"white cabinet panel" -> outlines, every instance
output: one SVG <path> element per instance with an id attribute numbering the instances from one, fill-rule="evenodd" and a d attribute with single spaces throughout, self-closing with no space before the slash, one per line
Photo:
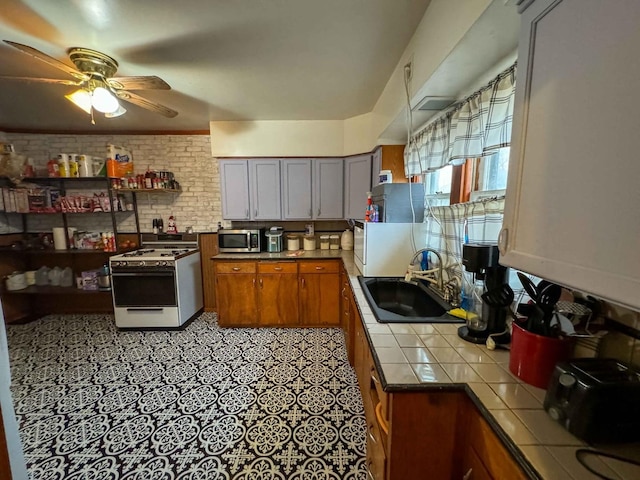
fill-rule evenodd
<path id="1" fill-rule="evenodd" d="M 247 160 L 219 160 L 222 204 L 222 218 L 229 220 L 250 220 L 249 199 L 249 176 Z"/>
<path id="2" fill-rule="evenodd" d="M 345 159 L 344 166 L 345 191 L 344 196 L 344 218 L 349 219 L 364 219 L 367 202 L 367 192 L 371 191 L 372 165 L 372 155 L 367 154 L 347 158 Z"/>
<path id="3" fill-rule="evenodd" d="M 282 193 L 283 219 L 288 220 L 304 220 L 312 218 L 312 209 L 311 196 L 312 190 L 312 182 L 311 159 L 284 159 L 282 162 Z"/>
<path id="4" fill-rule="evenodd" d="M 640 2 L 633 0 L 606 2 L 599 0 L 536 0 L 523 13 L 519 51 L 514 124 L 504 224 L 500 239 L 502 263 L 635 309 L 640 309 L 640 250 L 637 243 L 640 238 L 640 188 L 640 163 L 637 159 L 637 113 L 640 109 L 640 98 L 637 93 L 637 80 L 640 76 L 637 48 L 640 43 Z"/>
<path id="5" fill-rule="evenodd" d="M 280 159 L 251 159 L 249 162 L 250 184 L 251 188 L 250 190 L 251 220 L 276 220 L 282 218 L 281 212 L 280 163 Z"/>
<path id="6" fill-rule="evenodd" d="M 312 160 L 313 166 L 313 219 L 339 219 L 343 218 L 343 172 L 344 159 L 340 158 L 323 158 Z"/>

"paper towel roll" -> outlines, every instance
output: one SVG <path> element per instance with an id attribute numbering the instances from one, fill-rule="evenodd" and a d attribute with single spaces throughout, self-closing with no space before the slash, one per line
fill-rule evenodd
<path id="1" fill-rule="evenodd" d="M 67 250 L 66 235 L 65 228 L 61 227 L 53 227 L 53 236 L 54 248 L 57 250 Z"/>

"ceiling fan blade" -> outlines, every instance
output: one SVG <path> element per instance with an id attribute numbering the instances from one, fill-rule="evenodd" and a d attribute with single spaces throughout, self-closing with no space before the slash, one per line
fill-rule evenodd
<path id="1" fill-rule="evenodd" d="M 156 76 L 126 76 L 124 77 L 112 77 L 107 79 L 107 83 L 112 87 L 116 89 L 134 90 L 149 89 L 156 89 L 169 90 L 172 88 L 163 80 Z"/>
<path id="2" fill-rule="evenodd" d="M 30 77 L 10 76 L 0 75 L 0 80 L 13 80 L 31 82 L 43 83 L 58 84 L 70 86 L 80 86 L 82 83 L 82 81 L 67 80 L 57 79 L 53 79 L 34 77 Z"/>
<path id="3" fill-rule="evenodd" d="M 74 68 L 34 48 L 18 43 L 6 40 L 4 42 L 26 54 L 27 54 L 39 60 L 63 71 L 79 79 L 84 80 L 88 79 L 88 76 Z"/>
<path id="4" fill-rule="evenodd" d="M 117 97 L 121 99 L 149 110 L 158 113 L 167 117 L 172 118 L 178 115 L 178 112 L 162 105 L 144 98 L 131 92 L 120 90 L 116 90 Z"/>

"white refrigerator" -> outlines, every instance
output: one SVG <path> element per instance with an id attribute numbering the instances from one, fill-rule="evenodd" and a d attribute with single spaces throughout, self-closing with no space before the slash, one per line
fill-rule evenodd
<path id="1" fill-rule="evenodd" d="M 354 261 L 363 276 L 368 277 L 388 276 L 393 277 L 404 277 L 408 266 L 415 252 L 420 249 L 426 247 L 427 233 L 427 223 L 386 223 L 358 222 L 354 227 Z"/>

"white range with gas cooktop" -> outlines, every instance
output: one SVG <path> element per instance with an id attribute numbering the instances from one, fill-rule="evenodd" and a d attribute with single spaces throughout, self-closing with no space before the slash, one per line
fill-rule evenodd
<path id="1" fill-rule="evenodd" d="M 111 281 L 116 327 L 141 329 L 152 328 L 180 328 L 203 308 L 203 301 L 200 252 L 197 247 L 197 237 L 193 240 L 165 236 L 165 244 L 156 237 L 155 242 L 146 242 L 143 236 L 143 247 L 152 244 L 156 248 L 146 248 L 110 257 Z M 169 248 L 162 248 L 164 244 Z"/>

